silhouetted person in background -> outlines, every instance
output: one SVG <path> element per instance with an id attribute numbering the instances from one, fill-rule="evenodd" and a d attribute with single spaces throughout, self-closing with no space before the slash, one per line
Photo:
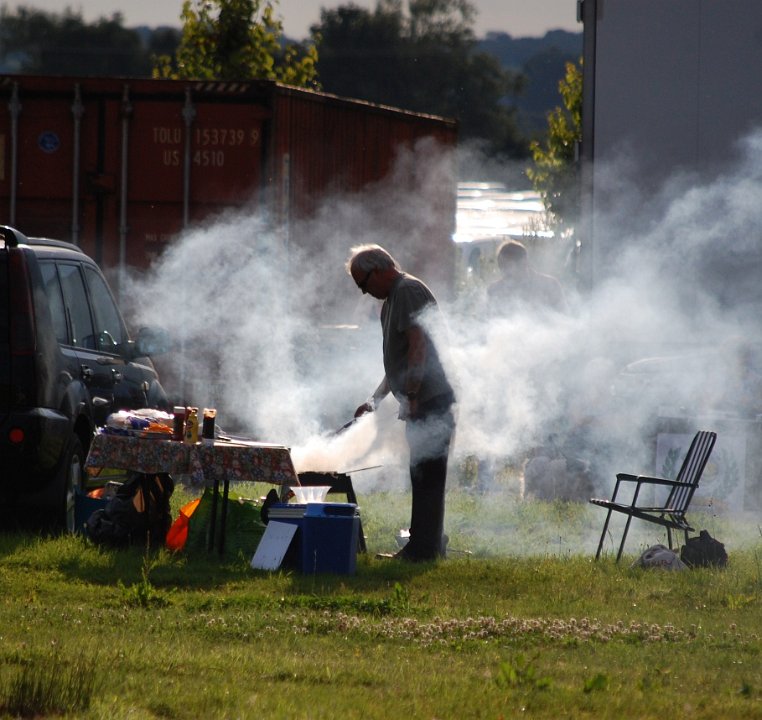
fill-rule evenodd
<path id="1" fill-rule="evenodd" d="M 536 271 L 530 264 L 526 247 L 519 241 L 509 240 L 500 247 L 496 261 L 502 277 L 487 288 L 487 314 L 489 318 L 518 317 L 526 316 L 533 321 L 549 313 L 566 313 L 568 309 L 563 289 L 556 278 Z M 569 477 L 567 461 L 556 447 L 558 441 L 549 437 L 547 446 L 533 449 L 528 472 L 525 472 L 525 491 L 539 496 L 536 487 L 551 488 L 554 494 Z M 479 486 L 486 489 L 493 480 L 500 464 L 505 464 L 505 460 L 498 453 L 492 456 L 480 457 L 478 465 Z M 554 428 L 547 433 L 558 434 Z M 528 322 L 525 333 L 532 327 Z M 542 383 L 538 377 L 538 386 Z"/>
<path id="2" fill-rule="evenodd" d="M 487 291 L 490 312 L 492 316 L 508 315 L 521 310 L 535 311 L 552 310 L 565 313 L 568 309 L 562 286 L 556 278 L 536 271 L 529 262 L 526 247 L 518 241 L 512 240 L 503 244 L 498 252 L 497 263 L 502 277 L 490 286 Z"/>

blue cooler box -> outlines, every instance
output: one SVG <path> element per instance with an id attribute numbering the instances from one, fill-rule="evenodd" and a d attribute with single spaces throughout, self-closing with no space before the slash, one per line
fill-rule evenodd
<path id="1" fill-rule="evenodd" d="M 301 555 L 302 572 L 309 573 L 355 574 L 356 560 L 360 523 L 358 507 L 351 503 L 312 503 L 307 505 L 303 520 L 301 531 L 302 538 Z"/>
<path id="2" fill-rule="evenodd" d="M 360 519 L 357 505 L 350 503 L 310 503 L 306 505 L 288 505 L 275 503 L 270 507 L 269 520 L 297 524 L 298 529 L 284 562 L 295 565 L 304 573 L 354 574 L 356 569 L 356 559 L 359 536 Z"/>

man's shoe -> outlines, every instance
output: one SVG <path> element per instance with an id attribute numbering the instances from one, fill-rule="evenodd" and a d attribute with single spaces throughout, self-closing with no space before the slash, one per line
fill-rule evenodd
<path id="1" fill-rule="evenodd" d="M 447 548 L 449 541 L 449 537 L 445 534 L 443 534 L 439 553 L 429 555 L 425 555 L 417 552 L 410 541 L 396 553 L 377 553 L 376 557 L 379 559 L 394 559 L 412 563 L 427 562 L 446 557 Z"/>
<path id="2" fill-rule="evenodd" d="M 422 557 L 410 551 L 406 545 L 399 551 L 395 553 L 376 553 L 376 559 L 392 559 L 407 562 L 417 563 L 418 562 L 424 562 L 434 558 L 428 558 Z"/>
<path id="3" fill-rule="evenodd" d="M 418 551 L 409 543 L 395 554 L 395 558 L 403 561 L 415 563 L 432 561 L 438 559 L 438 554 L 432 554 L 422 553 Z"/>

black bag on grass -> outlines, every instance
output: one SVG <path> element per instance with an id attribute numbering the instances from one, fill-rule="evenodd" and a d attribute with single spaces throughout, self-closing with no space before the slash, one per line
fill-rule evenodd
<path id="1" fill-rule="evenodd" d="M 153 547 L 160 547 L 165 543 L 166 535 L 172 521 L 169 501 L 174 489 L 174 483 L 170 475 L 163 473 L 150 475 L 136 472 L 131 474 L 105 506 L 91 514 L 86 524 L 86 533 L 93 542 L 114 547 L 122 547 L 132 544 L 149 545 Z"/>
<path id="2" fill-rule="evenodd" d="M 681 560 L 690 567 L 724 567 L 727 563 L 728 557 L 725 549 L 724 544 L 715 539 L 705 530 L 701 530 L 699 536 L 688 539 L 685 545 L 682 546 L 680 554 Z"/>

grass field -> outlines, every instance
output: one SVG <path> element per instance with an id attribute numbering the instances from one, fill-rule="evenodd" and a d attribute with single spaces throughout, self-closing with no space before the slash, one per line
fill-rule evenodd
<path id="1" fill-rule="evenodd" d="M 179 555 L 98 549 L 80 537 L 44 537 L 21 531 L 0 535 L 0 705 L 2 717 L 153 718 L 553 718 L 762 718 L 762 539 L 757 519 L 700 515 L 693 520 L 726 543 L 730 558 L 727 568 L 674 573 L 630 568 L 631 561 L 647 545 L 663 541 L 658 533 L 638 528 L 628 546 L 631 556 L 617 566 L 609 555 L 597 564 L 592 559 L 604 512 L 586 504 L 525 501 L 499 494 L 479 495 L 455 488 L 448 493 L 448 530 L 454 552 L 446 561 L 414 566 L 375 558 L 375 551 L 394 549 L 396 531 L 406 523 L 409 495 L 374 493 L 360 498 L 370 553 L 360 557 L 354 576 L 311 576 L 288 571 L 256 572 L 248 566 L 253 551 L 230 552 L 223 560 L 196 549 Z M 179 489 L 173 504 L 191 497 Z"/>

